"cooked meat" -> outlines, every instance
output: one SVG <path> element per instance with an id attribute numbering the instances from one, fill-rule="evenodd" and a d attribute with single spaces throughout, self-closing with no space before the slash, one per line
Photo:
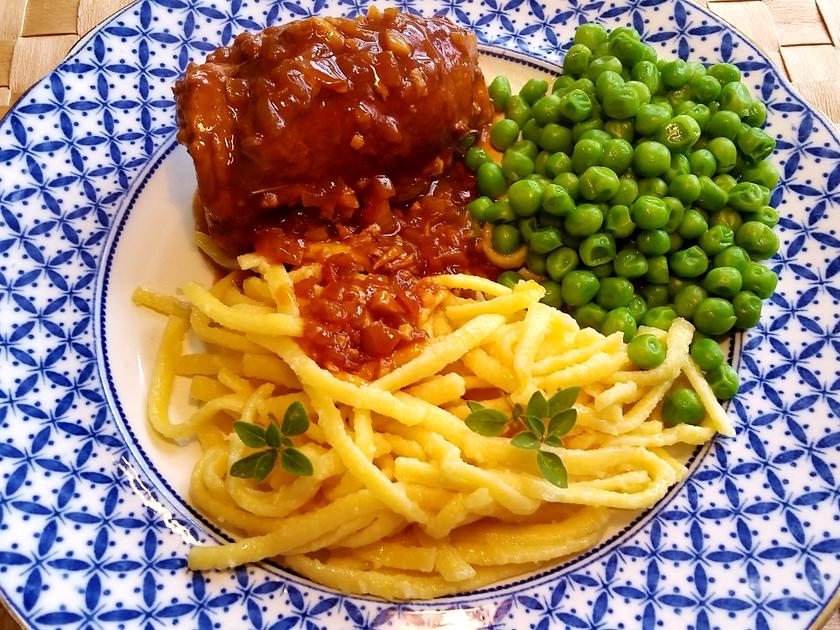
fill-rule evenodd
<path id="1" fill-rule="evenodd" d="M 306 206 L 326 216 L 352 214 L 374 178 L 388 177 L 398 197 L 410 196 L 420 180 L 438 174 L 454 144 L 468 131 L 490 120 L 491 110 L 484 81 L 478 66 L 475 36 L 442 18 L 424 18 L 390 9 L 380 12 L 374 9 L 362 18 L 310 18 L 237 36 L 232 46 L 211 52 L 204 64 L 191 64 L 175 88 L 180 142 L 186 145 L 194 161 L 198 179 L 198 189 L 210 231 L 231 250 L 250 246 L 250 231 L 271 209 L 288 206 Z"/>

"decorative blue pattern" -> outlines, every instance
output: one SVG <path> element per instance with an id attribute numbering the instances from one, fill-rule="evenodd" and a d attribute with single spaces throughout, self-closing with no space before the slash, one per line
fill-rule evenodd
<path id="1" fill-rule="evenodd" d="M 833 597 L 840 583 L 839 372 L 840 238 L 834 228 L 840 192 L 840 142 L 831 127 L 796 96 L 755 48 L 703 10 L 679 0 L 571 1 L 541 4 L 535 0 L 403 0 L 395 4 L 412 11 L 444 14 L 476 30 L 483 41 L 558 62 L 578 22 L 598 19 L 613 24 L 632 24 L 667 54 L 736 62 L 769 106 L 769 132 L 777 137 L 784 182 L 773 195 L 780 208 L 783 247 L 772 263 L 783 279 L 760 325 L 745 338 L 739 365 L 744 387 L 730 409 L 738 418 L 738 437 L 716 441 L 690 479 L 637 530 L 595 555 L 555 573 L 489 593 L 404 605 L 341 596 L 265 567 L 246 567 L 229 573 L 193 574 L 185 568 L 186 545 L 165 505 L 148 509 L 154 494 L 145 489 L 114 423 L 96 366 L 92 322 L 95 282 L 108 233 L 144 167 L 171 139 L 175 129 L 170 85 L 187 64 L 240 31 L 316 13 L 355 14 L 365 9 L 366 0 L 236 1 L 214 4 L 209 0 L 143 0 L 107 22 L 77 52 L 21 100 L 0 126 L 0 590 L 21 618 L 38 627 L 328 628 L 477 627 L 508 628 L 806 628 Z"/>

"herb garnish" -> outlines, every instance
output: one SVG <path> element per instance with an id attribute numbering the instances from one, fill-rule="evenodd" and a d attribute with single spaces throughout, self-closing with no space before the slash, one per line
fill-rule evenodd
<path id="1" fill-rule="evenodd" d="M 514 404 L 511 417 L 501 411 L 486 407 L 475 401 L 467 401 L 471 413 L 465 418 L 465 423 L 471 430 L 484 436 L 497 437 L 507 432 L 511 424 L 523 428 L 511 438 L 511 444 L 519 448 L 537 451 L 537 466 L 546 480 L 561 488 L 567 487 L 567 472 L 561 458 L 554 453 L 542 449 L 541 446 L 562 447 L 561 438 L 573 428 L 577 417 L 577 411 L 572 406 L 581 391 L 578 386 L 557 391 L 548 401 L 541 392 L 537 391 L 531 396 L 525 409 L 518 403 Z"/>
<path id="2" fill-rule="evenodd" d="M 280 426 L 273 416 L 267 427 L 240 421 L 234 422 L 233 427 L 236 433 L 245 445 L 253 448 L 268 447 L 263 450 L 254 453 L 236 461 L 231 467 L 230 474 L 235 477 L 244 478 L 252 478 L 262 481 L 272 472 L 279 456 L 281 465 L 288 473 L 299 476 L 312 476 L 313 470 L 311 462 L 301 451 L 294 447 L 290 438 L 305 433 L 309 426 L 309 420 L 306 410 L 300 402 L 294 402 L 287 408 Z"/>

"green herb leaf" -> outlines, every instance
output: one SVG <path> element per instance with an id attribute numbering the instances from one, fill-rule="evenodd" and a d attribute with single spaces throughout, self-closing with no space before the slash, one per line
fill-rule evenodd
<path id="1" fill-rule="evenodd" d="M 281 445 L 286 447 L 290 447 L 294 445 L 291 439 L 287 437 L 282 437 L 281 440 Z"/>
<path id="2" fill-rule="evenodd" d="M 520 432 L 511 439 L 511 444 L 516 447 L 524 449 L 535 450 L 540 448 L 540 442 L 538 438 L 534 433 L 528 432 Z"/>
<path id="3" fill-rule="evenodd" d="M 555 454 L 547 451 L 539 451 L 537 454 L 537 465 L 544 478 L 554 485 L 561 488 L 566 488 L 568 484 L 567 472 L 561 458 Z"/>
<path id="4" fill-rule="evenodd" d="M 471 412 L 476 412 L 486 408 L 485 407 L 479 403 L 475 401 L 467 401 L 466 403 L 469 408 Z"/>
<path id="5" fill-rule="evenodd" d="M 577 416 L 577 409 L 566 409 L 553 416 L 549 422 L 548 433 L 559 438 L 569 432 L 574 427 Z"/>
<path id="6" fill-rule="evenodd" d="M 269 449 L 258 452 L 252 454 L 235 462 L 231 467 L 230 474 L 235 477 L 242 478 L 254 478 L 262 481 L 272 470 L 276 461 L 276 451 L 273 449 Z"/>
<path id="7" fill-rule="evenodd" d="M 508 417 L 501 411 L 489 408 L 482 408 L 468 415 L 465 420 L 466 426 L 473 431 L 484 436 L 494 437 L 502 435 L 505 431 L 508 421 Z"/>
<path id="8" fill-rule="evenodd" d="M 563 447 L 563 443 L 561 438 L 555 435 L 549 435 L 545 438 L 544 442 L 546 445 L 554 447 Z"/>
<path id="9" fill-rule="evenodd" d="M 535 391 L 530 398 L 526 410 L 527 415 L 539 418 L 543 418 L 547 416 L 549 411 L 549 407 L 548 403 L 541 391 Z"/>
<path id="10" fill-rule="evenodd" d="M 557 391 L 549 400 L 549 410 L 546 415 L 553 417 L 562 410 L 569 409 L 575 402 L 580 392 L 580 387 L 572 387 Z"/>
<path id="11" fill-rule="evenodd" d="M 514 420 L 523 414 L 523 408 L 521 404 L 519 403 L 515 403 L 513 408 L 513 412 Z"/>
<path id="12" fill-rule="evenodd" d="M 458 141 L 457 145 L 457 149 L 461 152 L 465 152 L 471 147 L 475 144 L 478 138 L 478 133 L 474 131 L 468 133 L 462 138 Z"/>
<path id="13" fill-rule="evenodd" d="M 242 442 L 247 446 L 253 448 L 257 448 L 266 445 L 265 429 L 258 425 L 240 421 L 236 421 L 233 425 L 234 430 Z"/>
<path id="14" fill-rule="evenodd" d="M 545 432 L 546 427 L 544 421 L 541 417 L 537 417 L 532 415 L 526 415 L 524 419 L 527 426 L 531 431 L 541 439 Z"/>
<path id="15" fill-rule="evenodd" d="M 285 470 L 291 474 L 299 476 L 311 476 L 313 473 L 313 468 L 311 462 L 302 452 L 295 448 L 287 448 L 283 450 L 281 457 L 281 465 Z"/>
<path id="16" fill-rule="evenodd" d="M 284 436 L 295 436 L 303 434 L 309 428 L 309 419 L 306 411 L 304 407 L 301 403 L 296 401 L 291 404 L 285 412 L 281 429 Z"/>
<path id="17" fill-rule="evenodd" d="M 272 418 L 265 432 L 265 441 L 268 446 L 276 448 L 281 445 L 281 429 L 274 419 Z"/>

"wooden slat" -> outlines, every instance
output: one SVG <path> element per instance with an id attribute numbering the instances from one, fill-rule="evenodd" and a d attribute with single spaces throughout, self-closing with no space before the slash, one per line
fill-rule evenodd
<path id="1" fill-rule="evenodd" d="M 28 0 L 21 36 L 57 35 L 62 34 L 77 34 L 77 28 L 78 0 Z"/>
<path id="2" fill-rule="evenodd" d="M 79 0 L 78 13 L 76 27 L 76 31 L 80 36 L 86 33 L 98 24 L 125 6 L 131 0 Z"/>
<path id="3" fill-rule="evenodd" d="M 0 39 L 0 86 L 8 86 L 11 71 L 12 57 L 15 46 L 15 39 Z"/>
<path id="4" fill-rule="evenodd" d="M 77 35 L 55 35 L 42 37 L 22 37 L 18 39 L 12 60 L 9 86 L 13 93 L 20 93 L 44 76 L 61 61 L 78 39 Z"/>
<path id="5" fill-rule="evenodd" d="M 824 25 L 815 0 L 766 0 L 774 21 L 778 26 L 779 41 L 782 46 L 788 45 L 819 44 L 830 43 L 831 39 Z"/>
<path id="6" fill-rule="evenodd" d="M 840 51 L 832 45 L 820 45 L 818 46 L 783 46 L 781 51 L 789 76 L 794 83 L 803 82 L 810 82 L 833 81 L 837 91 L 837 80 L 840 75 Z"/>
<path id="7" fill-rule="evenodd" d="M 760 0 L 743 0 L 735 2 L 718 0 L 708 2 L 709 9 L 751 39 L 763 51 L 768 55 L 775 65 L 784 71 L 784 67 L 779 50 L 779 39 L 772 15 L 766 3 Z"/>
<path id="8" fill-rule="evenodd" d="M 832 42 L 835 47 L 840 46 L 840 2 L 837 0 L 817 0 L 817 5 L 822 19 L 830 36 Z"/>
<path id="9" fill-rule="evenodd" d="M 0 0 L 0 39 L 15 38 L 19 36 L 25 15 L 26 0 Z"/>

